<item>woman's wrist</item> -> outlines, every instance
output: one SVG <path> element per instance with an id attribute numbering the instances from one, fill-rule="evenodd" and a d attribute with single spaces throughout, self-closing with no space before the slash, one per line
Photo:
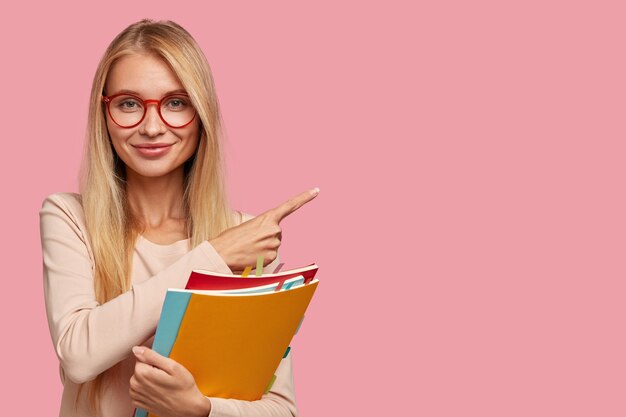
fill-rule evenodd
<path id="1" fill-rule="evenodd" d="M 241 270 L 241 268 L 237 269 L 238 267 L 234 265 L 230 258 L 228 253 L 227 246 L 221 237 L 219 236 L 212 239 L 208 240 L 208 242 L 222 259 L 232 272 L 235 273 L 235 270 Z"/>
<path id="2" fill-rule="evenodd" d="M 218 254 L 222 259 L 227 260 L 223 257 L 225 256 L 225 251 L 222 245 L 222 242 L 219 236 L 214 238 L 206 241 L 208 241 L 208 242 Z"/>
<path id="3" fill-rule="evenodd" d="M 199 399 L 198 403 L 196 407 L 196 412 L 192 415 L 199 417 L 208 417 L 212 408 L 210 399 L 207 397 L 203 395 L 202 395 L 198 397 Z"/>

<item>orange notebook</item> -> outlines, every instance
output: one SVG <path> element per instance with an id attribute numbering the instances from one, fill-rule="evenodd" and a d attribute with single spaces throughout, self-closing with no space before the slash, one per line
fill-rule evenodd
<path id="1" fill-rule="evenodd" d="M 292 285 L 277 291 L 273 287 L 254 289 L 215 291 L 168 289 L 153 345 L 154 350 L 179 362 L 192 373 L 201 392 L 208 397 L 234 398 L 251 401 L 260 399 L 273 381 L 274 374 L 302 320 L 319 282 L 316 278 L 305 283 L 303 276 Z M 141 409 L 136 409 L 135 417 L 154 416 Z"/>

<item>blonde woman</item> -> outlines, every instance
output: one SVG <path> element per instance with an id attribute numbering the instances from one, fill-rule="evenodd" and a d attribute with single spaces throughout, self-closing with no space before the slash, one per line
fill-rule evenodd
<path id="1" fill-rule="evenodd" d="M 86 149 L 80 194 L 58 193 L 45 198 L 40 213 L 46 309 L 53 344 L 60 362 L 60 375 L 64 387 L 60 412 L 61 417 L 130 417 L 137 406 L 160 416 L 297 416 L 290 355 L 281 361 L 273 388 L 257 402 L 205 397 L 198 389 L 192 375 L 181 365 L 150 350 L 167 288 L 183 288 L 192 269 L 206 269 L 224 273 L 239 272 L 262 255 L 269 270 L 278 264 L 277 252 L 281 241 L 280 220 L 317 196 L 318 189 L 309 190 L 256 217 L 230 211 L 223 184 L 220 142 L 220 114 L 209 65 L 200 48 L 186 30 L 172 21 L 156 22 L 146 19 L 126 27 L 109 45 L 97 69 L 91 90 Z"/>

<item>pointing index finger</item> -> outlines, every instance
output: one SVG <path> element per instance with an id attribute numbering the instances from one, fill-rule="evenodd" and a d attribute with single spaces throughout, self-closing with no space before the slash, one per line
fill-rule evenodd
<path id="1" fill-rule="evenodd" d="M 279 223 L 288 215 L 292 213 L 317 196 L 319 192 L 319 188 L 316 187 L 310 190 L 304 192 L 293 197 L 282 204 L 273 209 L 274 214 L 277 221 Z"/>

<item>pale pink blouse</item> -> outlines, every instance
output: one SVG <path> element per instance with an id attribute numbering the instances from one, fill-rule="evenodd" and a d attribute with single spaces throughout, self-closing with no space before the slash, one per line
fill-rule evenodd
<path id="1" fill-rule="evenodd" d="M 103 304 L 96 302 L 93 284 L 94 261 L 87 234 L 79 194 L 57 193 L 45 198 L 40 211 L 40 225 L 43 259 L 45 305 L 52 342 L 60 363 L 60 378 L 64 386 L 59 415 L 63 417 L 86 417 L 90 415 L 86 407 L 87 387 L 83 388 L 76 409 L 74 405 L 79 384 L 91 381 L 99 374 L 120 362 L 121 373 L 103 390 L 100 417 L 132 417 L 134 411 L 129 394 L 129 382 L 134 370 L 135 358 L 131 351 L 133 345 L 143 345 L 151 347 L 165 294 L 168 288 L 183 288 L 192 269 L 202 269 L 231 274 L 230 269 L 207 240 L 190 251 L 187 239 L 168 245 L 158 245 L 140 236 L 135 247 L 132 265 L 132 289 L 125 293 Z M 293 383 L 291 353 L 280 364 L 276 373 L 276 379 L 270 391 L 259 400 L 251 402 L 233 399 L 211 398 L 212 408 L 209 417 L 233 417 L 298 416 Z M 272 270 L 278 260 L 266 268 Z M 244 222 L 253 216 L 244 215 Z"/>

